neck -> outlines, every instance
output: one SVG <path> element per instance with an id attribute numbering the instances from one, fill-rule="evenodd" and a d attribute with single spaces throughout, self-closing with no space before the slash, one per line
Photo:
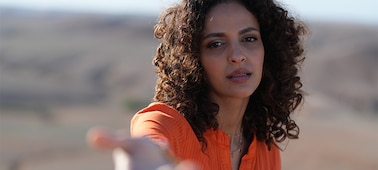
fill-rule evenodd
<path id="1" fill-rule="evenodd" d="M 236 134 L 241 133 L 242 121 L 245 112 L 249 99 L 250 98 L 247 98 L 243 99 L 235 99 L 215 101 L 219 106 L 219 111 L 217 115 L 217 119 L 219 124 L 219 128 L 221 129 L 229 135 L 232 136 Z"/>

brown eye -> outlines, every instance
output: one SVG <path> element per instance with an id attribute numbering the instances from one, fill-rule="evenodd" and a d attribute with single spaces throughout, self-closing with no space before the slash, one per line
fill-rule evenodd
<path id="1" fill-rule="evenodd" d="M 209 43 L 207 47 L 210 48 L 216 48 L 224 44 L 224 43 L 217 41 Z"/>
<path id="2" fill-rule="evenodd" d="M 241 41 L 246 42 L 253 42 L 257 40 L 257 38 L 253 37 L 246 37 Z"/>

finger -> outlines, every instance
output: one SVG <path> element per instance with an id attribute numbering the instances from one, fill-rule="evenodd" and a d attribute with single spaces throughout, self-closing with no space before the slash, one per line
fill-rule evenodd
<path id="1" fill-rule="evenodd" d="M 126 145 L 125 141 L 121 140 L 122 139 L 117 138 L 117 136 L 109 131 L 103 128 L 94 128 L 90 130 L 87 135 L 87 140 L 90 145 L 94 147 L 99 149 L 112 150 L 116 148 L 122 147 L 122 148 Z"/>

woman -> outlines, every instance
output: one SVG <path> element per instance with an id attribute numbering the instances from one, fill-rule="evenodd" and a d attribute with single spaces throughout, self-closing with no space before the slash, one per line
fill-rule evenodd
<path id="1" fill-rule="evenodd" d="M 172 156 L 177 160 L 190 160 L 201 169 L 281 169 L 279 149 L 276 144 L 285 140 L 298 138 L 299 129 L 295 122 L 290 118 L 290 114 L 295 110 L 302 100 L 300 77 L 297 75 L 299 64 L 303 59 L 302 55 L 303 50 L 300 38 L 305 32 L 304 27 L 289 16 L 287 11 L 271 0 L 185 0 L 170 8 L 161 17 L 155 28 L 155 36 L 162 40 L 153 62 L 157 69 L 158 79 L 153 103 L 136 114 L 131 122 L 131 138 L 125 139 L 118 139 L 106 131 L 94 130 L 90 133 L 90 143 L 98 147 L 112 149 L 119 147 L 126 151 L 133 168 L 155 169 L 164 164 L 173 165 Z M 165 148 L 170 154 L 165 154 L 161 147 Z"/>

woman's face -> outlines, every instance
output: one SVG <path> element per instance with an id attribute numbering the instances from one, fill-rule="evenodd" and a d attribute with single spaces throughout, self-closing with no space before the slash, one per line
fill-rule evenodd
<path id="1" fill-rule="evenodd" d="M 264 49 L 260 33 L 259 23 L 253 14 L 252 14 L 243 6 L 236 2 L 220 3 L 210 10 L 205 19 L 205 28 L 202 35 L 200 60 L 204 69 L 207 83 L 210 85 L 210 97 L 215 100 L 229 98 L 248 98 L 257 88 L 261 80 L 264 57 Z"/>

